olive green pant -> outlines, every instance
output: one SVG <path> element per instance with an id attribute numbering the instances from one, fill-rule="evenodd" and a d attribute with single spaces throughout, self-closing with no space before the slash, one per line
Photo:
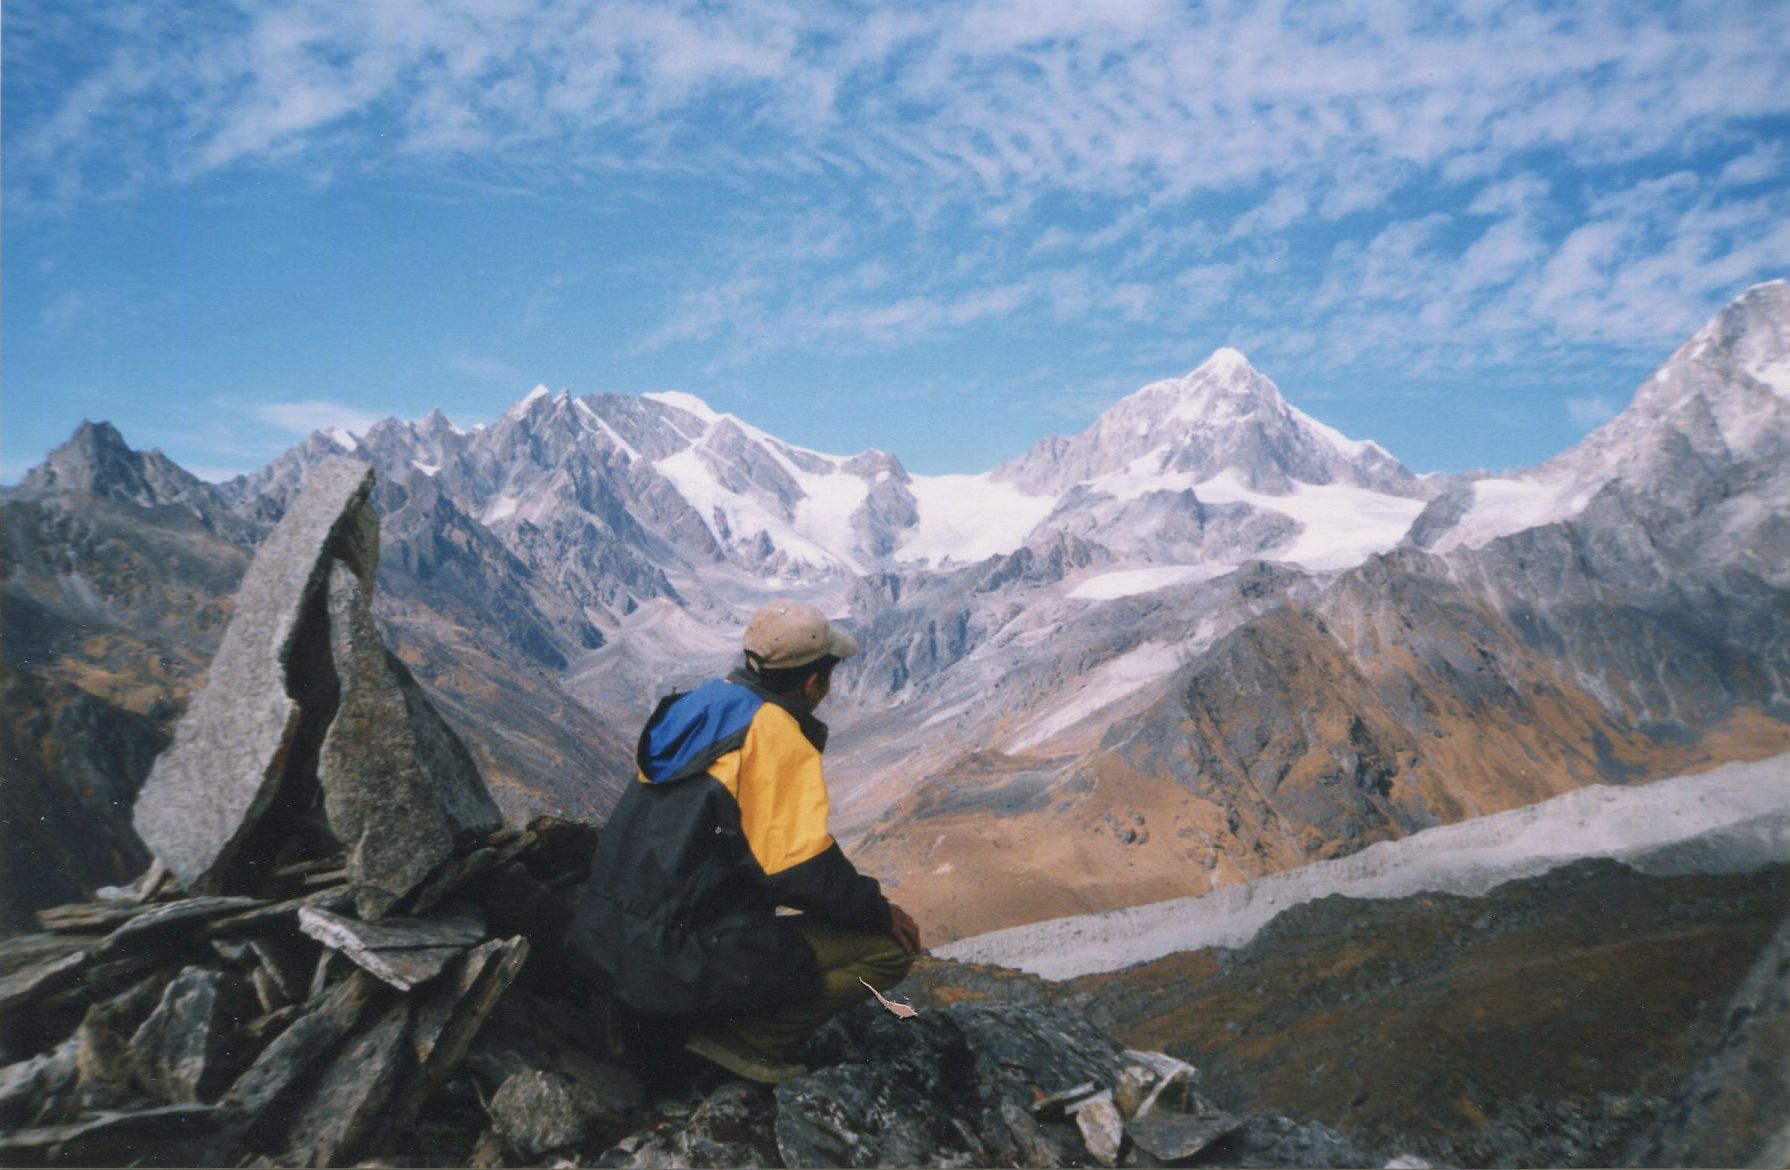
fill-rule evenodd
<path id="1" fill-rule="evenodd" d="M 813 952 L 822 975 L 822 989 L 816 997 L 790 1004 L 763 1015 L 728 1020 L 727 1025 L 738 1038 L 767 1055 L 783 1058 L 833 1015 L 872 996 L 860 980 L 885 993 L 905 978 L 913 960 L 889 934 L 848 931 L 797 921 L 796 927 Z"/>

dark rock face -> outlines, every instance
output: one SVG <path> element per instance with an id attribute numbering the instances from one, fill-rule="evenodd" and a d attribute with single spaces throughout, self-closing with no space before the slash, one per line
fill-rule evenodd
<path id="1" fill-rule="evenodd" d="M 548 1151 L 577 1146 L 582 1142 L 593 1120 L 602 1110 L 602 1103 L 580 1084 L 552 1073 L 531 1069 L 510 1076 L 499 1087 L 489 1106 L 494 1130 L 507 1146 L 526 1159 L 537 1158 Z"/>
<path id="2" fill-rule="evenodd" d="M 1116 1104 L 1115 1087 L 1129 1082 L 1148 1086 L 1168 1068 L 1186 1068 L 1156 1054 L 1126 1052 L 1074 1010 L 1055 1004 L 963 1003 L 900 1020 L 869 1004 L 834 1020 L 810 1041 L 805 1057 L 816 1071 L 773 1089 L 732 1084 L 709 1093 L 689 1114 L 631 1134 L 602 1153 L 598 1165 L 631 1167 L 772 1165 L 824 1167 L 1157 1164 L 1126 1132 L 1133 1125 L 1158 1132 L 1220 1112 L 1177 1079 L 1181 1092 L 1171 1101 L 1161 1093 Z M 1214 1140 L 1200 1144 L 1203 1165 L 1366 1166 L 1381 1164 L 1321 1125 L 1274 1117 L 1231 1117 Z M 1086 1118 L 1098 1111 L 1110 1124 L 1096 1128 Z"/>
<path id="3" fill-rule="evenodd" d="M 787 1166 L 864 1166 L 922 1164 L 996 1165 L 1022 1159 L 1021 1148 L 1003 1114 L 1003 1106 L 1029 1115 L 1034 1086 L 1048 1094 L 1086 1081 L 1111 1085 L 1128 1062 L 1119 1046 L 1078 1016 L 1058 1009 L 1024 1009 L 995 1005 L 930 1011 L 908 1022 L 874 1014 L 858 1033 L 840 1026 L 830 1038 L 849 1054 L 843 1062 L 777 1088 L 776 1136 L 782 1159 Z M 1079 1144 L 1059 1125 L 1057 1134 L 1041 1140 L 1068 1158 Z"/>
<path id="4" fill-rule="evenodd" d="M 193 966 L 182 971 L 169 984 L 156 1008 L 131 1037 L 131 1048 L 144 1068 L 141 1075 L 146 1087 L 171 1102 L 213 1100 L 230 1076 L 228 1024 L 225 1016 L 227 993 L 224 978 L 216 971 Z"/>
<path id="5" fill-rule="evenodd" d="M 46 466 L 62 469 L 0 494 L 0 734 L 9 768 L 0 793 L 0 930 L 28 929 L 34 909 L 77 899 L 139 874 L 150 857 L 130 824 L 131 807 L 156 755 L 166 746 L 172 717 L 184 706 L 192 678 L 215 648 L 229 614 L 229 598 L 248 563 L 225 511 L 208 487 L 190 499 L 146 471 L 160 456 L 136 456 L 110 428 L 94 424 L 52 455 Z M 70 466 L 85 463 L 87 472 L 74 475 Z"/>
<path id="6" fill-rule="evenodd" d="M 68 442 L 51 453 L 44 463 L 28 472 L 19 486 L 8 494 L 14 499 L 37 501 L 75 494 L 185 512 L 196 518 L 205 528 L 224 538 L 241 543 L 252 535 L 253 525 L 231 514 L 224 497 L 212 486 L 192 475 L 157 451 L 142 453 L 130 448 L 112 424 L 83 422 Z"/>

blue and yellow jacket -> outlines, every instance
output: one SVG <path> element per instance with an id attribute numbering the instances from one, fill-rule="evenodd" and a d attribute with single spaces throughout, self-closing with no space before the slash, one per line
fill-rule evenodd
<path id="1" fill-rule="evenodd" d="M 575 950 L 602 972 L 615 994 L 639 1012 L 685 1014 L 770 1007 L 817 993 L 820 979 L 811 951 L 775 907 L 794 907 L 822 924 L 850 930 L 888 932 L 891 912 L 876 880 L 857 873 L 828 832 L 829 801 L 820 760 L 828 732 L 824 724 L 742 671 L 662 700 L 641 733 L 637 751 L 638 775 L 604 826 L 569 940 Z"/>

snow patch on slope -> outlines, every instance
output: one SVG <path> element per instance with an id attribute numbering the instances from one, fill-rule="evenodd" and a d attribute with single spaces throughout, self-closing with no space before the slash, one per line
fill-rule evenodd
<path id="1" fill-rule="evenodd" d="M 1775 361 L 1760 363 L 1749 368 L 1747 372 L 1758 381 L 1772 389 L 1779 397 L 1790 399 L 1790 358 L 1783 358 Z"/>
<path id="2" fill-rule="evenodd" d="M 971 563 L 1014 551 L 1022 545 L 1027 535 L 1050 514 L 1056 503 L 1055 497 L 1030 495 L 985 473 L 972 475 L 912 476 L 908 486 L 917 506 L 918 522 L 906 533 L 893 555 L 898 561 L 926 562 L 936 567 L 946 562 Z"/>
<path id="3" fill-rule="evenodd" d="M 677 391 L 650 392 L 641 397 L 681 410 L 701 421 L 702 429 L 694 436 L 678 428 L 690 445 L 652 464 L 694 508 L 720 544 L 737 543 L 763 533 L 794 560 L 820 568 L 843 567 L 855 573 L 865 569 L 851 553 L 858 540 L 852 521 L 865 503 L 871 486 L 864 478 L 842 471 L 847 458 L 795 447 L 733 415 L 719 412 L 694 395 Z M 772 460 L 798 487 L 801 495 L 791 504 L 770 501 L 725 486 L 702 458 L 703 446 L 723 423 L 731 426 Z M 791 457 L 791 452 L 826 466 L 818 473 Z"/>
<path id="4" fill-rule="evenodd" d="M 1067 593 L 1068 599 L 1103 601 L 1144 594 L 1182 584 L 1202 582 L 1220 576 L 1234 568 L 1228 564 L 1207 564 L 1203 565 L 1171 565 L 1106 573 L 1083 580 Z"/>
<path id="5" fill-rule="evenodd" d="M 1058 919 L 977 935 L 934 950 L 941 957 L 1009 966 L 1057 980 L 1117 969 L 1170 954 L 1212 946 L 1241 947 L 1275 916 L 1293 906 L 1335 893 L 1360 898 L 1397 898 L 1428 891 L 1477 896 L 1508 881 L 1535 876 L 1581 858 L 1610 857 L 1649 873 L 1739 873 L 1790 860 L 1790 754 L 1634 787 L 1593 785 L 1535 805 L 1420 832 L 1402 840 L 1378 843 L 1348 857 L 1317 863 L 1207 894 L 1085 916 Z"/>
<path id="6" fill-rule="evenodd" d="M 722 421 L 726 416 L 716 411 L 703 400 L 695 395 L 680 391 L 658 391 L 641 394 L 642 398 L 673 407 L 694 415 L 711 425 Z"/>
<path id="7" fill-rule="evenodd" d="M 1470 510 L 1429 550 L 1439 555 L 1459 548 L 1478 549 L 1496 539 L 1539 526 L 1566 521 L 1580 514 L 1608 478 L 1543 480 L 1523 477 L 1487 479 L 1472 483 L 1473 502 Z"/>
<path id="8" fill-rule="evenodd" d="M 1346 570 L 1396 546 L 1426 506 L 1422 500 L 1390 495 L 1345 484 L 1314 485 L 1296 482 L 1288 495 L 1268 496 L 1250 490 L 1229 470 L 1195 486 L 1196 496 L 1211 504 L 1244 503 L 1260 510 L 1280 512 L 1296 521 L 1302 529 L 1289 545 L 1274 550 L 1267 558 L 1294 563 L 1312 571 Z"/>
<path id="9" fill-rule="evenodd" d="M 1040 744 L 1085 718 L 1126 698 L 1152 683 L 1173 673 L 1183 662 L 1181 650 L 1172 644 L 1146 643 L 1101 665 L 1075 690 L 1058 696 L 1044 715 L 1026 725 L 1003 748 L 1011 753 Z"/>

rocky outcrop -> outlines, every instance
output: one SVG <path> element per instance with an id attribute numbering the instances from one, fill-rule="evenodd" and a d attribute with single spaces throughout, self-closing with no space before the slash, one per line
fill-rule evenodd
<path id="1" fill-rule="evenodd" d="M 692 1108 L 626 1137 L 599 1156 L 597 1165 L 617 1167 L 766 1165 L 791 1167 L 1172 1165 L 1369 1166 L 1382 1164 L 1319 1123 L 1296 1123 L 1284 1117 L 1229 1115 L 1191 1088 L 1197 1071 L 1163 1054 L 1124 1050 L 1070 1008 L 1041 1004 L 962 1003 L 899 1019 L 869 1004 L 830 1023 L 810 1042 L 805 1057 L 820 1068 L 774 1089 L 729 1085 L 706 1095 Z"/>
<path id="2" fill-rule="evenodd" d="M 451 854 L 458 838 L 492 830 L 502 821 L 465 748 L 382 644 L 368 608 L 378 556 L 378 521 L 368 502 L 374 475 L 368 465 L 342 458 L 319 466 L 252 562 L 207 681 L 144 785 L 133 817 L 138 833 L 184 888 L 201 894 L 240 890 L 257 884 L 257 870 L 279 861 L 268 840 L 315 851 L 296 830 L 322 801 L 321 836 L 346 848 L 355 901 L 363 914 L 375 918 Z"/>
<path id="3" fill-rule="evenodd" d="M 541 821 L 526 831 L 502 830 L 438 866 L 410 912 L 367 922 L 352 917 L 356 891 L 343 855 L 264 872 L 255 895 L 185 897 L 159 864 L 132 887 L 108 891 L 104 900 L 42 911 L 41 932 L 0 942 L 0 1062 L 0 1156 L 9 1164 L 236 1165 L 254 1157 L 273 1165 L 346 1165 L 365 1152 L 402 1143 L 447 1081 L 461 1072 L 487 1019 L 527 960 L 529 930 L 551 943 L 564 914 L 540 878 L 574 889 L 592 838 L 587 825 Z"/>
<path id="4" fill-rule="evenodd" d="M 1627 1153 L 1627 1164 L 1774 1167 L 1790 1164 L 1790 919 L 1786 921 L 1755 958 L 1747 976 L 1727 1006 L 1722 1033 L 1713 1051 L 1679 1082 L 1648 1133 L 1636 1140 Z"/>

